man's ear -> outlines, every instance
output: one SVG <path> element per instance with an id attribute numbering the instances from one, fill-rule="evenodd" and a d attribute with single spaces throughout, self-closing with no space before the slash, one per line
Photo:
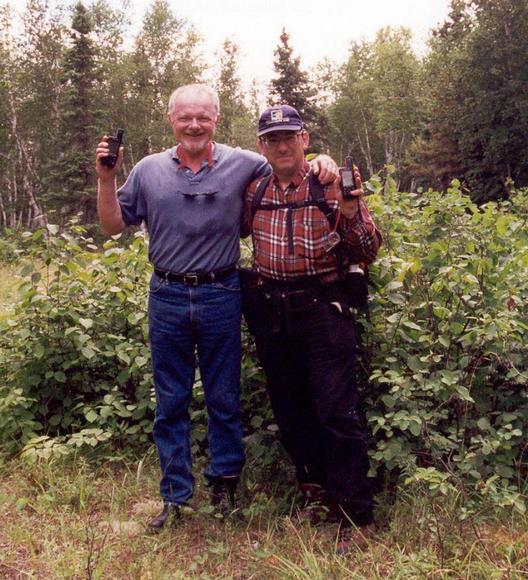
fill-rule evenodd
<path id="1" fill-rule="evenodd" d="M 303 148 L 305 151 L 308 147 L 310 142 L 310 137 L 308 132 L 304 131 L 303 130 L 302 137 L 303 144 Z"/>
<path id="2" fill-rule="evenodd" d="M 260 154 L 264 156 L 265 156 L 264 151 L 264 146 L 260 138 L 258 138 L 257 143 L 258 149 Z"/>

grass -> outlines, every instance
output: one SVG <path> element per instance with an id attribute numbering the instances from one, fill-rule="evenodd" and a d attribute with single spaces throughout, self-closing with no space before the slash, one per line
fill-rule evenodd
<path id="1" fill-rule="evenodd" d="M 432 579 L 503 580 L 528 579 L 528 522 L 525 516 L 483 505 L 479 515 L 461 518 L 460 497 L 434 496 L 417 488 L 402 488 L 396 495 L 379 493 L 377 515 L 379 531 L 366 552 L 352 551 L 346 558 L 335 555 L 335 527 L 329 524 L 314 527 L 293 518 L 295 499 L 293 476 L 287 463 L 276 463 L 274 451 L 264 442 L 257 460 L 251 457 L 245 472 L 241 497 L 242 519 L 217 520 L 208 503 L 208 492 L 199 476 L 203 469 L 203 460 L 197 462 L 195 472 L 197 485 L 191 507 L 177 525 L 155 536 L 146 531 L 146 522 L 162 508 L 157 494 L 159 470 L 153 447 L 142 457 L 89 457 L 83 454 L 53 462 L 27 463 L 18 458 L 0 459 L 0 579 L 204 579 L 304 579 L 309 580 Z M 13 291 L 18 267 L 2 265 L 0 269 L 0 316 L 5 315 L 16 298 Z M 259 445 L 253 441 L 248 450 Z"/>
<path id="2" fill-rule="evenodd" d="M 0 318 L 9 313 L 11 306 L 15 299 L 16 286 L 18 282 L 16 275 L 20 268 L 20 266 L 7 264 L 0 264 Z"/>
<path id="3" fill-rule="evenodd" d="M 158 468 L 154 453 L 150 452 L 140 460 L 125 459 L 95 463 L 81 456 L 69 461 L 28 465 L 12 459 L 2 465 L 0 487 L 0 578 L 5 579 L 31 578 L 146 579 L 345 579 L 505 579 L 528 578 L 528 529 L 526 518 L 492 511 L 477 520 L 458 518 L 457 498 L 436 500 L 416 492 L 400 493 L 393 504 L 384 506 L 382 497 L 378 512 L 379 531 L 366 552 L 354 551 L 344 558 L 335 554 L 335 527 L 329 523 L 314 527 L 290 517 L 292 482 L 285 484 L 286 494 L 270 496 L 266 474 L 252 472 L 252 482 L 247 478 L 242 500 L 243 520 L 218 521 L 208 505 L 208 494 L 199 477 L 192 505 L 178 524 L 155 535 L 147 532 L 145 523 L 162 508 L 157 496 Z"/>

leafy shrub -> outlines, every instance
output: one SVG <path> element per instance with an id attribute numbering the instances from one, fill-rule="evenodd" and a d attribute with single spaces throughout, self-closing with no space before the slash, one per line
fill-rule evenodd
<path id="1" fill-rule="evenodd" d="M 392 476 L 438 493 L 491 498 L 494 505 L 511 505 L 522 511 L 522 484 L 527 472 L 526 457 L 528 421 L 528 359 L 525 353 L 528 340 L 528 191 L 511 191 L 510 201 L 476 207 L 455 181 L 447 192 L 397 193 L 390 175 L 383 181 L 375 176 L 367 185 L 374 192 L 368 203 L 384 235 L 384 244 L 371 270 L 370 315 L 357 319 L 362 328 L 365 411 L 373 438 L 371 446 L 372 474 Z M 60 234 L 54 226 L 25 236 L 36 266 L 26 266 L 15 313 L 0 324 L 0 441 L 4 449 L 14 451 L 25 445 L 25 455 L 46 457 L 109 441 L 116 445 L 134 447 L 150 440 L 154 405 L 147 338 L 146 300 L 149 271 L 145 240 L 139 232 L 129 245 L 112 238 L 99 252 L 81 226 L 74 225 Z M 252 342 L 245 330 L 242 370 L 242 402 L 251 480 L 255 467 L 275 479 L 283 466 L 276 430 Z M 207 418 L 199 376 L 191 409 L 193 452 L 204 458 L 207 452 Z"/>
<path id="2" fill-rule="evenodd" d="M 0 387 L 0 435 L 6 449 L 15 448 L 21 443 L 27 445 L 26 452 L 51 448 L 61 443 L 77 446 L 84 441 L 89 444 L 110 438 L 115 442 L 128 445 L 146 441 L 152 428 L 153 400 L 147 340 L 146 303 L 148 268 L 145 239 L 139 234 L 129 247 L 123 248 L 114 239 L 106 242 L 101 253 L 86 236 L 82 227 L 72 224 L 68 231 L 59 233 L 55 225 L 25 236 L 30 254 L 38 266 L 26 265 L 22 271 L 23 281 L 19 287 L 19 299 L 13 315 L 2 323 L 0 342 L 0 368 L 4 378 Z M 86 439 L 78 436 L 86 429 Z"/>
<path id="3" fill-rule="evenodd" d="M 367 327 L 366 363 L 371 374 L 365 404 L 375 443 L 372 450 L 373 472 L 381 467 L 419 479 L 428 480 L 434 488 L 439 481 L 484 493 L 501 488 L 511 494 L 512 502 L 522 509 L 512 484 L 526 475 L 525 447 L 528 424 L 528 358 L 525 351 L 528 338 L 528 268 L 527 191 L 513 191 L 510 201 L 501 205 L 490 203 L 477 208 L 455 182 L 446 193 L 406 194 L 393 191 L 390 178 L 384 183 L 374 178 L 368 186 L 378 194 L 384 188 L 387 194 L 371 196 L 369 205 L 383 231 L 384 245 L 371 271 L 373 286 L 370 323 L 363 322 Z"/>
<path id="4" fill-rule="evenodd" d="M 35 265 L 26 265 L 21 273 L 23 280 L 19 287 L 19 300 L 12 315 L 2 322 L 0 341 L 0 441 L 4 450 L 14 452 L 24 447 L 23 456 L 48 458 L 68 454 L 82 446 L 94 447 L 106 441 L 131 448 L 150 440 L 153 419 L 154 399 L 147 335 L 148 330 L 146 303 L 150 271 L 144 237 L 139 231 L 129 245 L 120 235 L 105 243 L 101 252 L 83 227 L 72 224 L 66 232 L 60 232 L 56 226 L 25 235 L 27 253 Z M 243 378 L 242 403 L 249 459 L 253 457 L 264 467 L 274 465 L 275 457 L 269 446 L 277 448 L 276 430 L 267 399 L 262 373 L 259 369 L 249 335 L 245 333 L 242 373 Z M 206 456 L 208 451 L 207 430 L 207 414 L 201 380 L 197 374 L 190 411 L 193 426 L 191 437 L 193 456 Z"/>
<path id="5" fill-rule="evenodd" d="M 0 263 L 9 264 L 15 264 L 19 261 L 20 257 L 20 251 L 18 238 L 15 237 L 10 230 L 4 230 L 6 235 L 0 238 Z"/>

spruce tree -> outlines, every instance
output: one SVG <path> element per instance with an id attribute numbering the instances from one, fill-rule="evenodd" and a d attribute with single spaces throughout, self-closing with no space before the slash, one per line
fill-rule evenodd
<path id="1" fill-rule="evenodd" d="M 274 51 L 274 55 L 275 59 L 273 65 L 277 76 L 270 81 L 270 101 L 272 105 L 287 104 L 297 109 L 303 118 L 308 122 L 312 109 L 312 101 L 314 96 L 314 92 L 310 85 L 308 75 L 300 67 L 300 57 L 294 57 L 293 49 L 290 45 L 290 38 L 284 27 L 280 37 L 280 43 Z"/>
<path id="2" fill-rule="evenodd" d="M 250 111 L 244 99 L 241 81 L 238 71 L 238 60 L 239 48 L 233 41 L 226 39 L 219 54 L 220 68 L 216 84 L 220 102 L 220 119 L 216 133 L 216 140 L 234 146 L 240 146 L 244 148 L 254 149 L 256 144 L 256 118 Z"/>
<path id="3" fill-rule="evenodd" d="M 311 150 L 320 152 L 327 149 L 328 131 L 326 118 L 316 104 L 316 98 L 317 92 L 314 88 L 307 73 L 301 69 L 299 56 L 294 56 L 294 52 L 290 44 L 290 38 L 284 27 L 280 36 L 280 42 L 274 52 L 275 59 L 273 65 L 277 76 L 271 80 L 269 90 L 270 94 L 269 103 L 273 105 L 287 104 L 295 108 L 300 114 L 311 136 Z"/>
<path id="4" fill-rule="evenodd" d="M 90 34 L 93 29 L 93 24 L 89 13 L 81 1 L 74 6 L 71 24 L 71 45 L 65 54 L 62 66 L 63 89 L 60 101 L 60 129 L 56 139 L 57 156 L 51 160 L 47 168 L 48 176 L 48 199 L 51 204 L 60 206 L 62 216 L 67 217 L 74 213 L 84 212 L 86 221 L 90 222 L 96 220 L 95 201 L 94 145 L 98 137 L 94 128 L 98 112 L 96 101 L 96 93 L 98 77 L 96 70 L 95 50 Z"/>

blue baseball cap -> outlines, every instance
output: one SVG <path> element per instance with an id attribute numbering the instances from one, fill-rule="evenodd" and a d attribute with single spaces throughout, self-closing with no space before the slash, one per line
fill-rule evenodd
<path id="1" fill-rule="evenodd" d="M 303 129 L 303 124 L 300 115 L 296 109 L 288 105 L 280 105 L 268 108 L 263 112 L 259 119 L 258 134 L 259 137 L 267 133 L 274 131 L 297 131 Z"/>

